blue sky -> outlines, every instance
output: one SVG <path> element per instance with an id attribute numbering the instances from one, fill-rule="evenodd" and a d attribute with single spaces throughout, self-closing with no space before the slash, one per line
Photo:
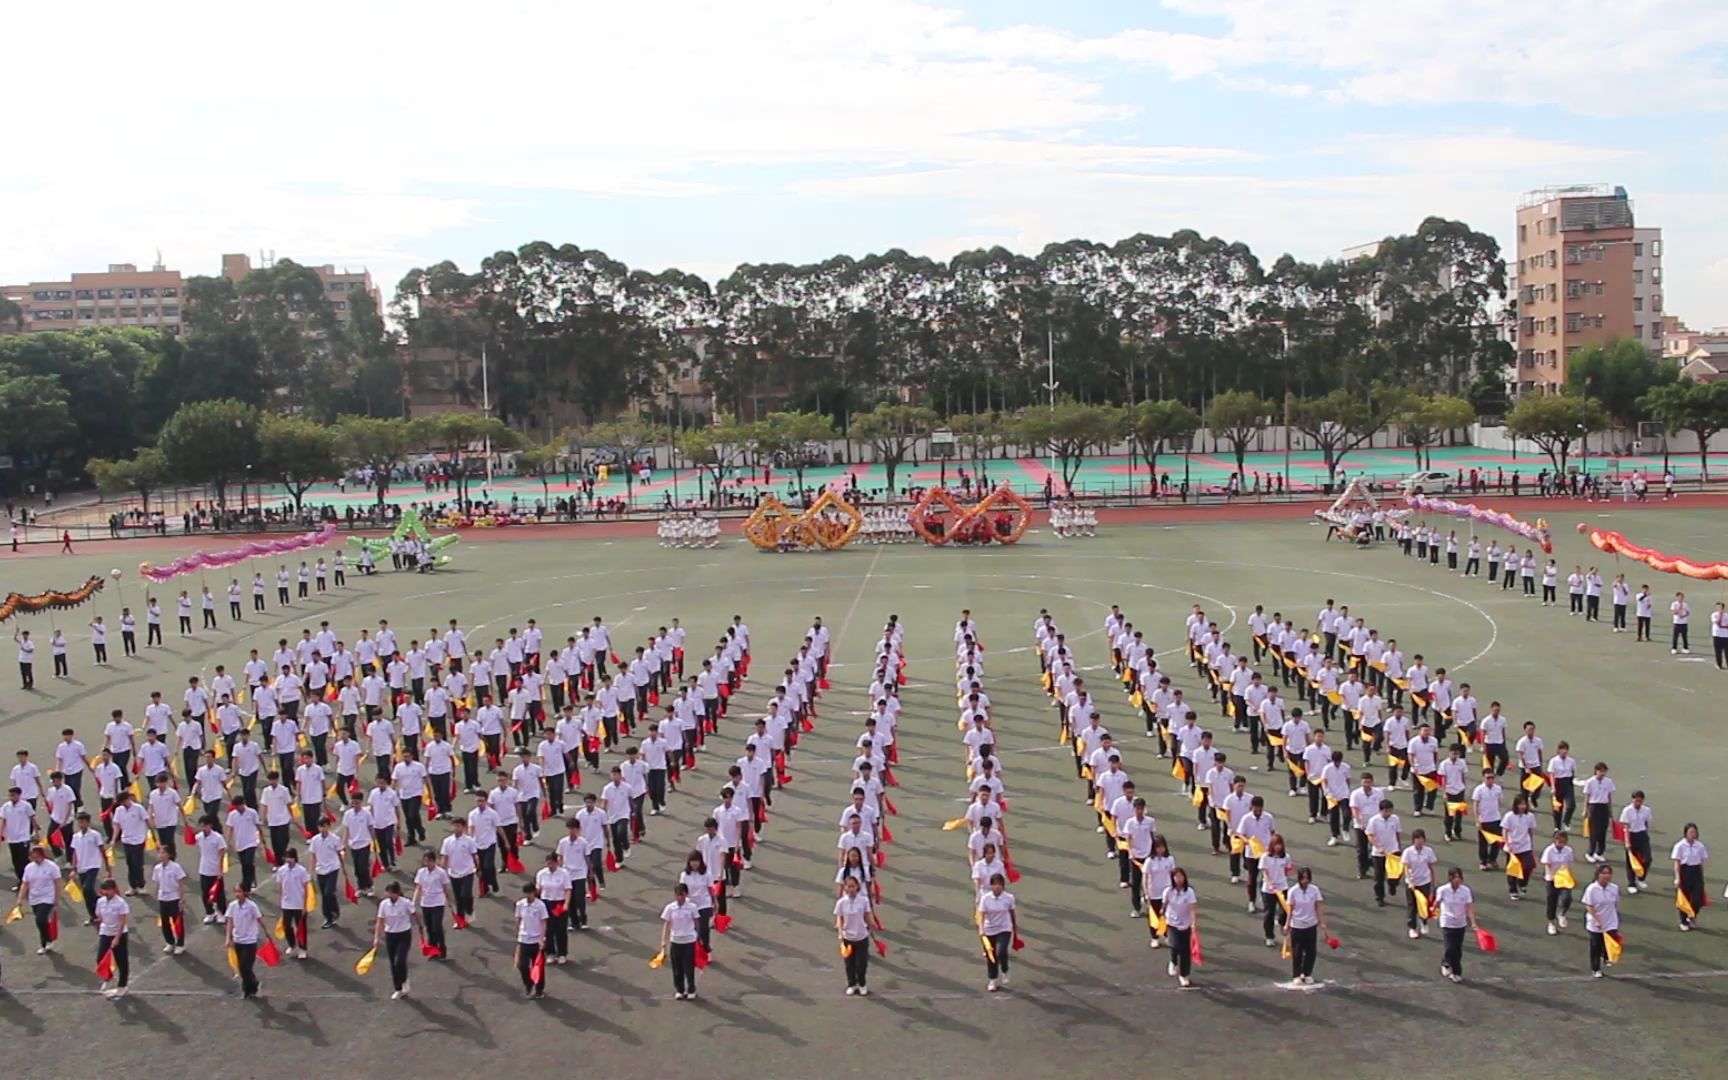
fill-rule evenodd
<path id="1" fill-rule="evenodd" d="M 1313 260 L 1445 214 L 1508 239 L 1519 193 L 1550 184 L 1605 181 L 1629 188 L 1642 224 L 1665 227 L 1669 310 L 1699 327 L 1728 323 L 1728 5 L 1716 0 L 1572 1 L 1557 24 L 1552 7 L 1463 0 L 1437 5 L 1331 0 L 1096 0 L 1073 4 L 899 0 L 643 0 L 630 4 L 496 2 L 481 9 L 440 0 L 348 4 L 328 22 L 196 0 L 172 19 L 135 20 L 96 0 L 76 79 L 50 49 L 19 57 L 0 78 L 14 100 L 30 99 L 22 87 L 54 87 L 59 117 L 111 114 L 116 100 L 158 100 L 153 123 L 111 121 L 100 138 L 75 121 L 32 126 L 29 152 L 0 157 L 0 196 L 13 206 L 0 248 L 0 280 L 21 281 L 154 256 L 186 272 L 214 272 L 224 250 L 370 267 L 388 293 L 407 268 L 450 257 L 468 268 L 492 252 L 537 239 L 600 248 L 635 267 L 679 266 L 715 280 L 741 261 L 808 261 L 899 247 L 936 257 L 995 242 L 1026 251 L 1075 236 L 1098 240 L 1187 228 L 1246 242 L 1268 263 L 1285 251 Z"/>

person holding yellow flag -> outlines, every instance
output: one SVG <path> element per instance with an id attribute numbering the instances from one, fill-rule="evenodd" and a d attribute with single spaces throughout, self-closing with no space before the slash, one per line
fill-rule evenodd
<path id="1" fill-rule="evenodd" d="M 847 980 L 846 995 L 868 996 L 867 975 L 871 936 L 869 921 L 871 902 L 863 891 L 858 877 L 848 876 L 842 882 L 843 893 L 836 901 L 834 909 L 835 926 Z"/>
<path id="2" fill-rule="evenodd" d="M 1419 828 L 1412 831 L 1411 842 L 1399 855 L 1406 892 L 1408 937 L 1413 940 L 1424 936 L 1435 909 L 1434 869 L 1438 860 L 1436 849 L 1428 845 L 1425 830 Z"/>
<path id="3" fill-rule="evenodd" d="M 1289 887 L 1288 874 L 1291 861 L 1287 854 L 1284 838 L 1274 831 L 1257 861 L 1259 889 L 1262 897 L 1261 903 L 1264 908 L 1263 929 L 1266 944 L 1269 948 L 1275 944 L 1274 923 L 1288 929 L 1290 913 L 1286 893 Z"/>
<path id="4" fill-rule="evenodd" d="M 1535 816 L 1530 810 L 1528 797 L 1521 792 L 1514 797 L 1512 812 L 1503 818 L 1500 825 L 1508 860 L 1507 874 L 1509 899 L 1518 901 L 1527 895 L 1531 878 L 1536 866 L 1534 847 Z"/>
<path id="5" fill-rule="evenodd" d="M 243 880 L 236 888 L 236 896 L 229 904 L 224 916 L 226 945 L 234 956 L 244 999 L 254 999 L 259 995 L 260 984 L 256 974 L 256 963 L 259 946 L 265 933 L 262 912 L 252 897 L 252 884 Z"/>
<path id="6" fill-rule="evenodd" d="M 1640 789 L 1632 793 L 1631 802 L 1623 808 L 1619 818 L 1619 837 L 1625 845 L 1628 877 L 1627 893 L 1636 894 L 1641 887 L 1648 888 L 1646 881 L 1652 858 L 1650 831 L 1653 813 L 1646 804 L 1644 791 Z"/>
<path id="7" fill-rule="evenodd" d="M 1312 870 L 1305 866 L 1297 871 L 1297 884 L 1288 890 L 1286 901 L 1289 908 L 1288 924 L 1286 930 L 1292 967 L 1292 981 L 1297 985 L 1312 985 L 1319 937 L 1327 932 L 1322 892 L 1312 882 Z"/>
<path id="8" fill-rule="evenodd" d="M 1577 885 L 1572 869 L 1573 851 L 1568 844 L 1568 834 L 1562 829 L 1553 832 L 1552 843 L 1543 850 L 1540 859 L 1547 885 L 1546 911 L 1548 935 L 1555 935 L 1567 926 L 1567 914 L 1572 902 L 1572 891 Z"/>
<path id="9" fill-rule="evenodd" d="M 1597 865 L 1595 881 L 1584 891 L 1583 900 L 1587 914 L 1586 928 L 1589 935 L 1590 967 L 1594 978 L 1604 978 L 1603 966 L 1613 964 L 1619 952 L 1619 912 L 1620 888 L 1613 881 L 1613 870 L 1609 864 Z M 1612 958 L 1609 943 L 1611 937 L 1614 944 Z"/>
<path id="10" fill-rule="evenodd" d="M 1018 930 L 1015 895 L 1005 890 L 1006 880 L 1003 874 L 993 874 L 989 882 L 989 890 L 979 898 L 977 908 L 978 927 L 987 967 L 987 991 L 994 992 L 1006 985 L 1009 977 L 1010 955 Z"/>
<path id="11" fill-rule="evenodd" d="M 1676 891 L 1676 907 L 1679 912 L 1679 924 L 1682 931 L 1695 929 L 1698 915 L 1707 904 L 1704 874 L 1709 852 L 1699 838 L 1698 825 L 1689 822 L 1684 827 L 1682 839 L 1676 843 L 1671 853 Z"/>
<path id="12" fill-rule="evenodd" d="M 670 958 L 675 989 L 674 1000 L 693 1000 L 697 999 L 695 955 L 698 941 L 698 907 L 690 900 L 688 886 L 680 881 L 675 887 L 674 900 L 666 904 L 661 913 L 661 954 Z"/>

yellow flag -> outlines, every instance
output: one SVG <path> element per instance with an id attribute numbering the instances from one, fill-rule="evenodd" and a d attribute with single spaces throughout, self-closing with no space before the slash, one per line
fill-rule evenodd
<path id="1" fill-rule="evenodd" d="M 226 951 L 228 963 L 232 970 L 238 973 L 240 968 L 237 951 L 234 947 L 229 946 Z"/>
<path id="2" fill-rule="evenodd" d="M 1283 938 L 1280 954 L 1282 959 L 1291 959 L 1293 954 L 1289 935 L 1287 933 Z"/>
<path id="3" fill-rule="evenodd" d="M 1526 876 L 1525 868 L 1521 856 L 1509 853 L 1509 859 L 1506 871 L 1507 876 L 1516 880 L 1524 880 Z"/>
<path id="4" fill-rule="evenodd" d="M 1479 831 L 1484 840 L 1491 845 L 1504 843 L 1504 838 L 1502 834 L 1479 825 Z"/>
<path id="5" fill-rule="evenodd" d="M 1404 873 L 1404 865 L 1400 854 L 1390 852 L 1385 858 L 1385 868 L 1386 876 L 1390 879 L 1401 879 Z"/>
<path id="6" fill-rule="evenodd" d="M 14 906 L 6 917 L 5 922 L 9 924 L 21 920 L 24 916 L 22 904 Z"/>
<path id="7" fill-rule="evenodd" d="M 82 903 L 85 899 L 84 891 L 76 878 L 67 880 L 64 891 L 67 898 L 74 903 Z"/>
<path id="8" fill-rule="evenodd" d="M 1448 800 L 1446 803 L 1446 813 L 1453 815 L 1462 815 L 1468 811 L 1468 803 L 1465 801 L 1458 801 Z"/>
<path id="9" fill-rule="evenodd" d="M 1140 691 L 1137 690 L 1130 694 L 1130 703 L 1135 708 L 1142 708 L 1144 699 Z"/>
<path id="10" fill-rule="evenodd" d="M 839 947 L 839 951 L 842 958 L 848 958 L 852 955 L 853 947 L 849 942 L 841 940 Z"/>
<path id="11" fill-rule="evenodd" d="M 218 761 L 223 760 L 226 756 L 225 740 L 221 739 L 217 739 L 213 741 L 213 749 L 215 756 Z"/>
<path id="12" fill-rule="evenodd" d="M 1675 896 L 1675 907 L 1686 919 L 1696 919 L 1696 911 L 1693 905 L 1683 890 L 1677 889 Z"/>
<path id="13" fill-rule="evenodd" d="M 1441 782 L 1438 777 L 1421 774 L 1417 774 L 1417 779 L 1424 791 L 1431 792 L 1437 790 L 1440 786 Z"/>
<path id="14" fill-rule="evenodd" d="M 146 851 L 156 850 L 157 845 L 157 841 L 154 828 L 146 832 L 146 841 L 144 846 Z"/>
<path id="15" fill-rule="evenodd" d="M 1059 732 L 1059 745 L 1067 746 L 1070 742 L 1071 736 L 1067 726 L 1062 726 Z"/>
<path id="16" fill-rule="evenodd" d="M 994 946 L 989 937 L 981 934 L 980 939 L 984 954 L 988 961 L 995 964 L 996 956 Z"/>
<path id="17" fill-rule="evenodd" d="M 1419 918 L 1427 922 L 1431 917 L 1431 903 L 1424 889 L 1419 887 L 1414 887 L 1411 891 Z"/>
<path id="18" fill-rule="evenodd" d="M 1569 890 L 1576 887 L 1576 881 L 1569 866 L 1561 866 L 1554 871 L 1553 883 L 1556 888 Z"/>
<path id="19" fill-rule="evenodd" d="M 945 821 L 942 826 L 942 831 L 953 831 L 964 827 L 967 823 L 966 818 L 957 818 Z"/>
<path id="20" fill-rule="evenodd" d="M 1257 859 L 1264 855 L 1266 851 L 1265 846 L 1259 838 L 1254 836 L 1249 836 L 1247 839 L 1247 849 L 1249 856 Z"/>
<path id="21" fill-rule="evenodd" d="M 1526 776 L 1522 782 L 1522 787 L 1526 792 L 1533 793 L 1541 789 L 1545 783 L 1545 779 L 1540 773 L 1532 773 Z"/>
<path id="22" fill-rule="evenodd" d="M 1206 795 L 1204 787 L 1196 786 L 1195 790 L 1191 797 L 1191 804 L 1195 807 L 1199 807 L 1203 805 L 1205 801 Z"/>
<path id="23" fill-rule="evenodd" d="M 1591 829 L 1589 816 L 1587 814 L 1583 822 L 1582 832 L 1584 837 L 1589 838 L 1591 837 Z"/>
<path id="24" fill-rule="evenodd" d="M 286 928 L 285 916 L 279 916 L 275 923 L 273 933 L 275 938 L 279 940 L 286 940 L 287 935 Z"/>
<path id="25" fill-rule="evenodd" d="M 193 814 L 196 810 L 196 798 L 194 794 L 188 793 L 182 804 L 182 813 L 188 815 Z"/>
<path id="26" fill-rule="evenodd" d="M 649 959 L 648 966 L 652 969 L 658 969 L 663 966 L 666 958 L 666 954 L 664 948 Z"/>
<path id="27" fill-rule="evenodd" d="M 1644 877 L 1647 872 L 1646 866 L 1642 859 L 1634 852 L 1628 850 L 1628 858 L 1631 868 L 1636 876 L 1640 878 Z"/>
<path id="28" fill-rule="evenodd" d="M 305 885 L 305 893 L 304 910 L 308 914 L 318 911 L 318 898 L 317 891 L 310 881 Z"/>
<path id="29" fill-rule="evenodd" d="M 1246 849 L 1245 838 L 1237 834 L 1230 837 L 1230 848 L 1231 854 L 1240 854 Z"/>
<path id="30" fill-rule="evenodd" d="M 1089 780 L 1094 779 L 1094 772 L 1091 766 L 1087 765 L 1082 767 L 1081 774 L 1082 779 Z"/>
<path id="31" fill-rule="evenodd" d="M 1285 740 L 1281 735 L 1268 733 L 1267 738 L 1270 745 L 1274 748 L 1282 748 L 1285 744 Z"/>
<path id="32" fill-rule="evenodd" d="M 1623 938 L 1618 930 L 1604 935 L 1604 943 L 1606 958 L 1609 964 L 1617 964 L 1622 954 L 1624 945 Z"/>
<path id="33" fill-rule="evenodd" d="M 355 974 L 364 976 L 369 973 L 375 963 L 376 955 L 376 948 L 372 948 L 360 957 L 355 966 Z"/>
<path id="34" fill-rule="evenodd" d="M 1167 924 L 1163 917 L 1149 906 L 1147 916 L 1148 924 L 1153 933 L 1161 937 L 1167 936 Z"/>
<path id="35" fill-rule="evenodd" d="M 1180 780 L 1185 779 L 1185 771 L 1182 759 L 1178 757 L 1173 762 L 1171 770 L 1171 776 Z"/>

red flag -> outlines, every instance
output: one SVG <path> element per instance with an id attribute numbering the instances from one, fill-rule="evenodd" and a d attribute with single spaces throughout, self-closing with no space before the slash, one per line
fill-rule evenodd
<path id="1" fill-rule="evenodd" d="M 206 896 L 209 903 L 214 905 L 222 888 L 222 880 L 219 876 L 211 885 L 207 892 Z"/>
<path id="2" fill-rule="evenodd" d="M 112 944 L 110 948 L 105 949 L 95 965 L 95 973 L 105 982 L 113 978 L 115 967 L 112 952 Z"/>
<path id="3" fill-rule="evenodd" d="M 1011 946 L 1014 951 L 1019 951 L 1024 948 L 1024 941 L 1016 933 L 1013 937 Z"/>
<path id="4" fill-rule="evenodd" d="M 531 982 L 537 987 L 544 984 L 546 960 L 546 955 L 543 949 L 536 956 L 531 965 L 529 974 Z"/>
<path id="5" fill-rule="evenodd" d="M 872 879 L 871 886 L 873 899 L 873 903 L 880 906 L 882 898 L 882 892 L 879 880 Z"/>
<path id="6" fill-rule="evenodd" d="M 131 762 L 131 771 L 135 777 L 141 773 L 141 760 L 136 759 Z"/>
<path id="7" fill-rule="evenodd" d="M 892 842 L 893 838 L 891 833 L 887 826 L 885 820 L 882 824 L 882 839 L 883 843 L 887 843 Z"/>
<path id="8" fill-rule="evenodd" d="M 615 666 L 619 666 L 622 662 L 619 656 L 614 651 L 609 653 L 610 662 Z"/>
<path id="9" fill-rule="evenodd" d="M 597 882 L 592 878 L 588 878 L 588 895 L 590 903 L 598 900 L 599 896 L 599 892 Z"/>
<path id="10" fill-rule="evenodd" d="M 883 770 L 883 777 L 889 787 L 896 787 L 900 786 L 898 779 L 894 776 L 891 770 L 885 767 Z"/>
<path id="11" fill-rule="evenodd" d="M 875 855 L 875 863 L 878 868 L 885 868 L 887 861 L 885 853 L 877 851 Z"/>
<path id="12" fill-rule="evenodd" d="M 607 871 L 615 873 L 619 872 L 619 864 L 614 852 L 607 851 L 605 857 L 605 866 Z"/>
<path id="13" fill-rule="evenodd" d="M 724 883 L 722 880 L 716 880 L 709 885 L 710 894 L 717 899 L 721 894 Z"/>
<path id="14" fill-rule="evenodd" d="M 394 838 L 393 848 L 395 856 L 399 858 L 404 854 L 405 846 L 402 836 L 398 833 Z"/>
<path id="15" fill-rule="evenodd" d="M 886 749 L 886 762 L 889 764 L 899 764 L 899 759 L 896 743 L 890 743 Z"/>
<path id="16" fill-rule="evenodd" d="M 880 956 L 885 958 L 888 954 L 888 946 L 886 942 L 876 939 L 875 946 Z"/>
<path id="17" fill-rule="evenodd" d="M 724 934 L 728 932 L 732 925 L 733 917 L 727 913 L 715 916 L 713 923 L 713 927 L 716 932 Z"/>
<path id="18" fill-rule="evenodd" d="M 264 962 L 267 967 L 275 967 L 280 963 L 281 957 L 272 937 L 266 936 L 261 936 L 257 952 L 258 958 Z"/>
<path id="19" fill-rule="evenodd" d="M 189 823 L 184 825 L 184 831 L 183 835 L 184 843 L 190 846 L 196 844 L 196 832 Z"/>
<path id="20" fill-rule="evenodd" d="M 469 923 L 465 916 L 460 913 L 453 914 L 453 925 L 456 930 L 464 930 L 468 929 Z"/>
<path id="21" fill-rule="evenodd" d="M 421 945 L 421 952 L 424 957 L 430 959 L 436 959 L 442 955 L 442 951 L 440 948 L 422 940 Z"/>
<path id="22" fill-rule="evenodd" d="M 272 847 L 264 847 L 264 853 L 265 859 L 268 865 L 273 867 L 278 865 L 278 860 Z"/>
<path id="23" fill-rule="evenodd" d="M 307 829 L 303 827 L 303 831 L 305 840 L 310 841 L 316 834 L 313 830 Z M 431 819 L 435 820 L 437 816 L 435 812 L 430 815 Z M 190 827 L 188 825 L 188 836 L 192 836 Z"/>
<path id="24" fill-rule="evenodd" d="M 487 882 L 484 877 L 481 877 L 478 884 L 478 897 L 484 898 L 489 895 L 489 888 Z"/>
<path id="25" fill-rule="evenodd" d="M 695 953 L 694 966 L 698 969 L 704 969 L 708 966 L 710 957 L 708 950 L 699 941 L 695 943 Z"/>
<path id="26" fill-rule="evenodd" d="M 1192 965 L 1196 967 L 1203 966 L 1203 959 L 1201 938 L 1197 926 L 1192 931 L 1190 937 L 1190 954 Z"/>
<path id="27" fill-rule="evenodd" d="M 1486 953 L 1493 953 L 1497 951 L 1498 945 L 1496 937 L 1490 932 L 1479 927 L 1476 931 L 1476 937 L 1480 950 Z"/>
<path id="28" fill-rule="evenodd" d="M 345 879 L 345 898 L 348 903 L 357 905 L 359 898 L 358 890 L 354 883 L 350 880 Z"/>
<path id="29" fill-rule="evenodd" d="M 541 820 L 550 820 L 553 815 L 550 800 L 541 800 L 540 813 Z"/>
<path id="30" fill-rule="evenodd" d="M 695 770 L 697 767 L 695 754 L 693 749 L 686 749 L 684 756 L 684 768 L 690 770 Z"/>
<path id="31" fill-rule="evenodd" d="M 1341 947 L 1341 943 L 1340 939 L 1334 936 L 1328 935 L 1325 940 L 1328 947 L 1335 950 Z"/>
<path id="32" fill-rule="evenodd" d="M 779 773 L 776 777 L 776 783 L 781 786 L 787 786 L 793 781 L 793 777 L 788 773 Z"/>
<path id="33" fill-rule="evenodd" d="M 505 862 L 505 868 L 508 873 L 515 874 L 525 874 L 525 870 L 524 866 L 516 852 L 512 850 L 507 854 Z"/>
<path id="34" fill-rule="evenodd" d="M 1008 880 L 1012 883 L 1016 883 L 1021 879 L 1021 875 L 1015 867 L 1011 859 L 1007 855 L 1006 851 L 1004 851 L 1004 863 Z"/>
<path id="35" fill-rule="evenodd" d="M 897 676 L 897 685 L 904 686 L 908 683 L 908 678 L 903 670 L 900 670 Z"/>
<path id="36" fill-rule="evenodd" d="M 815 725 L 812 719 L 807 716 L 801 720 L 801 728 L 806 733 L 813 732 Z"/>
<path id="37" fill-rule="evenodd" d="M 59 921 L 57 909 L 51 913 L 49 921 L 46 928 L 47 935 L 49 942 L 55 942 L 59 940 L 60 933 Z"/>
<path id="38" fill-rule="evenodd" d="M 550 915 L 555 918 L 563 916 L 567 907 L 566 902 L 561 900 L 551 905 L 550 910 Z"/>
<path id="39" fill-rule="evenodd" d="M 883 801 L 885 808 L 890 815 L 898 815 L 898 811 L 892 800 L 884 796 Z"/>
<path id="40" fill-rule="evenodd" d="M 582 780 L 581 772 L 579 766 L 571 771 L 571 787 L 577 787 L 581 786 Z"/>
<path id="41" fill-rule="evenodd" d="M 659 695 L 657 689 L 650 688 L 647 692 L 646 697 L 649 705 L 657 707 L 659 704 Z"/>
<path id="42" fill-rule="evenodd" d="M 631 819 L 630 829 L 632 842 L 640 842 L 642 838 L 642 827 L 640 822 L 633 816 Z"/>
<path id="43" fill-rule="evenodd" d="M 172 922 L 172 927 L 177 940 L 184 941 L 184 915 L 180 914 L 175 916 Z"/>
<path id="44" fill-rule="evenodd" d="M 1611 829 L 1612 833 L 1613 841 L 1623 844 L 1627 843 L 1627 826 L 1622 822 L 1617 821 L 1612 823 Z"/>

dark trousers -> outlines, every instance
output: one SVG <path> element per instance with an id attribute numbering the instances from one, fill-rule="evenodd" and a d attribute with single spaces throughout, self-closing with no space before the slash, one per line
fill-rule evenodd
<path id="1" fill-rule="evenodd" d="M 404 819 L 405 843 L 416 844 L 425 840 L 427 834 L 422 818 L 423 794 L 410 797 L 406 797 L 401 800 Z"/>
<path id="2" fill-rule="evenodd" d="M 1671 638 L 1671 649 L 1684 649 L 1689 651 L 1689 624 L 1673 624 Z"/>
<path id="3" fill-rule="evenodd" d="M 258 992 L 260 984 L 256 974 L 256 966 L 258 942 L 248 943 L 236 942 L 234 946 L 243 994 L 247 998 L 255 996 Z"/>
<path id="4" fill-rule="evenodd" d="M 870 938 L 866 938 L 855 941 L 847 939 L 850 950 L 843 960 L 848 987 L 864 987 L 867 983 L 867 973 L 870 949 Z"/>
<path id="5" fill-rule="evenodd" d="M 1628 850 L 1627 867 L 1628 881 L 1643 884 L 1650 868 L 1652 855 L 1651 844 L 1648 831 L 1628 833 Z M 1631 855 L 1636 855 L 1646 870 L 1643 875 L 1636 874 L 1631 864 Z M 89 890 L 85 889 L 88 896 Z"/>
<path id="6" fill-rule="evenodd" d="M 1653 640 L 1651 629 L 1651 617 L 1647 616 L 1637 616 L 1636 629 L 1636 640 L 1640 641 L 1649 640 Z"/>
<path id="7" fill-rule="evenodd" d="M 663 769 L 650 769 L 647 776 L 648 796 L 654 810 L 659 810 L 665 807 L 667 770 Z M 1727 643 L 1728 639 L 1718 639 Z"/>
<path id="8" fill-rule="evenodd" d="M 540 956 L 543 946 L 539 943 L 519 943 L 517 945 L 517 967 L 525 992 L 539 996 L 544 994 L 544 972 L 542 967 L 541 978 L 537 981 L 534 977 L 535 960 Z"/>
<path id="9" fill-rule="evenodd" d="M 146 883 L 145 870 L 145 844 L 138 844 L 123 844 L 124 856 L 127 867 L 128 886 L 132 889 L 143 889 Z"/>
<path id="10" fill-rule="evenodd" d="M 569 912 L 568 901 L 548 901 L 546 906 L 551 913 L 547 921 L 545 947 L 549 958 L 558 958 L 567 957 L 569 951 L 568 944 Z"/>
<path id="11" fill-rule="evenodd" d="M 1611 833 L 1610 808 L 1608 803 L 1589 803 L 1586 808 L 1587 819 L 1590 835 L 1587 840 L 1587 853 L 1593 855 L 1605 855 L 1606 844 Z"/>
<path id="12" fill-rule="evenodd" d="M 1558 802 L 1560 808 L 1552 810 L 1554 829 L 1570 828 L 1576 809 L 1574 777 L 1558 777 L 1553 780 L 1554 785 L 1551 803 Z"/>
<path id="13" fill-rule="evenodd" d="M 427 944 L 438 950 L 441 955 L 447 955 L 447 948 L 444 924 L 445 905 L 421 906 L 421 915 Z"/>
<path id="14" fill-rule="evenodd" d="M 338 885 L 341 875 L 340 869 L 317 875 L 316 882 L 325 921 L 331 923 L 337 922 L 340 912 L 340 901 Z"/>
<path id="15" fill-rule="evenodd" d="M 1590 968 L 1592 972 L 1600 972 L 1607 963 L 1606 958 L 1605 934 L 1593 931 L 1589 933 L 1589 946 Z"/>
<path id="16" fill-rule="evenodd" d="M 116 936 L 99 936 L 96 953 L 98 960 L 105 954 L 111 956 L 113 961 L 117 985 L 122 988 L 127 986 L 129 981 L 129 966 L 128 933 L 123 933 Z"/>
<path id="17" fill-rule="evenodd" d="M 479 876 L 484 887 L 489 891 L 495 893 L 499 891 L 499 885 L 497 871 L 499 845 L 495 844 L 478 850 Z"/>
<path id="18" fill-rule="evenodd" d="M 474 910 L 475 874 L 469 874 L 458 877 L 451 877 L 452 895 L 454 902 L 455 913 L 465 918 L 472 915 Z"/>
<path id="19" fill-rule="evenodd" d="M 389 931 L 385 933 L 385 945 L 394 989 L 400 991 L 408 980 L 408 959 L 413 940 L 413 930 Z"/>
<path id="20" fill-rule="evenodd" d="M 1462 958 L 1466 927 L 1442 928 L 1443 944 L 1443 964 L 1453 974 L 1462 975 Z"/>
<path id="21" fill-rule="evenodd" d="M 1548 921 L 1553 922 L 1559 914 L 1563 914 L 1569 911 L 1572 901 L 1572 890 L 1559 888 L 1551 881 L 1547 882 L 1546 913 Z"/>
<path id="22" fill-rule="evenodd" d="M 1179 976 L 1187 977 L 1191 973 L 1192 957 L 1192 929 L 1169 927 L 1168 938 L 1171 960 L 1176 965 Z"/>
<path id="23" fill-rule="evenodd" d="M 353 866 L 356 888 L 363 892 L 371 889 L 373 883 L 372 864 L 372 853 L 369 847 L 349 848 L 349 853 Z"/>
<path id="24" fill-rule="evenodd" d="M 1302 928 L 1290 928 L 1289 933 L 1292 956 L 1292 976 L 1312 976 L 1317 954 L 1318 926 Z"/>

